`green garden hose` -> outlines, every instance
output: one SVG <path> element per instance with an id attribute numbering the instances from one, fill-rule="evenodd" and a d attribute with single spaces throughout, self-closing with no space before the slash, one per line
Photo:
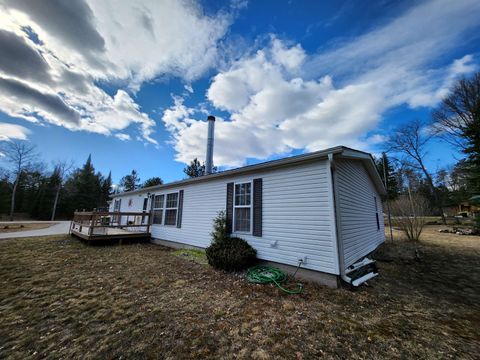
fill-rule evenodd
<path id="1" fill-rule="evenodd" d="M 279 289 L 288 294 L 300 294 L 303 290 L 303 286 L 301 283 L 297 283 L 297 290 L 289 290 L 282 287 L 282 284 L 286 282 L 289 276 L 283 271 L 277 268 L 263 265 L 258 266 L 252 267 L 247 270 L 246 278 L 250 282 L 260 284 L 267 284 L 272 283 L 276 285 Z"/>

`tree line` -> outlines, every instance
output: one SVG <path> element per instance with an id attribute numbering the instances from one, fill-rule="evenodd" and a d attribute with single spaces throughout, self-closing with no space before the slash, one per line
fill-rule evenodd
<path id="1" fill-rule="evenodd" d="M 422 120 L 416 119 L 410 121 L 397 128 L 385 143 L 383 155 L 376 160 L 377 169 L 387 185 L 388 199 L 394 201 L 403 196 L 416 197 L 415 202 L 426 201 L 429 212 L 433 215 L 441 216 L 445 224 L 445 214 L 447 208 L 455 207 L 460 203 L 465 201 L 476 202 L 480 193 L 480 73 L 476 73 L 473 77 L 460 79 L 433 112 L 431 119 Z M 446 168 L 432 169 L 427 166 L 428 148 L 434 139 L 446 141 L 463 156 L 455 165 Z"/>
<path id="2" fill-rule="evenodd" d="M 72 162 L 60 161 L 54 162 L 50 169 L 46 164 L 39 161 L 40 157 L 35 146 L 25 141 L 7 141 L 2 144 L 0 150 L 4 160 L 9 166 L 5 168 L 0 167 L 0 214 L 2 219 L 14 220 L 14 214 L 22 214 L 23 217 L 41 220 L 70 219 L 76 210 L 106 209 L 111 195 L 115 193 L 163 184 L 163 180 L 159 177 L 150 177 L 142 183 L 138 173 L 135 169 L 121 178 L 118 186 L 113 186 L 111 172 L 105 175 L 95 169 L 90 155 L 81 167 L 75 168 Z M 206 166 L 195 159 L 183 170 L 188 177 L 196 177 L 204 175 Z"/>

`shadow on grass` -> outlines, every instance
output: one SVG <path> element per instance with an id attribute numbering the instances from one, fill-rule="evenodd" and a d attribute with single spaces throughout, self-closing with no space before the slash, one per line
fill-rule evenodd
<path id="1" fill-rule="evenodd" d="M 479 255 L 468 249 L 420 243 L 415 243 L 404 241 L 384 244 L 378 253 L 380 273 L 383 281 L 393 282 L 391 292 L 401 295 L 410 296 L 417 293 L 428 298 L 433 302 L 449 302 L 452 306 L 456 306 L 460 303 L 467 305 L 478 305 L 480 290 L 480 276 Z M 382 286 L 381 281 L 377 285 Z"/>

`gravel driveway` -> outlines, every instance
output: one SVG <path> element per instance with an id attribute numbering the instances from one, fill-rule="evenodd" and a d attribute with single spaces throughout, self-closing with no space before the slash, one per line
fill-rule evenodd
<path id="1" fill-rule="evenodd" d="M 0 233 L 0 239 L 17 238 L 25 237 L 42 236 L 55 235 L 68 234 L 69 231 L 70 221 L 56 221 L 57 224 L 44 229 L 35 229 L 23 231 L 12 232 L 4 233 Z M 15 221 L 15 223 L 51 223 L 48 221 L 43 222 L 39 221 Z M 0 222 L 0 225 L 9 224 L 9 222 Z"/>

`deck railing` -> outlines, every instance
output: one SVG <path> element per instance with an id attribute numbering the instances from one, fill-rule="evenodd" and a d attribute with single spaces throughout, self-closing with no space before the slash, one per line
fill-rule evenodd
<path id="1" fill-rule="evenodd" d="M 151 220 L 150 212 L 105 212 L 93 211 L 89 212 L 85 211 L 75 212 L 73 218 L 71 225 L 71 231 L 84 234 L 90 237 L 114 235 L 114 231 L 107 229 L 116 229 L 136 233 L 143 233 L 147 234 L 150 232 Z"/>

